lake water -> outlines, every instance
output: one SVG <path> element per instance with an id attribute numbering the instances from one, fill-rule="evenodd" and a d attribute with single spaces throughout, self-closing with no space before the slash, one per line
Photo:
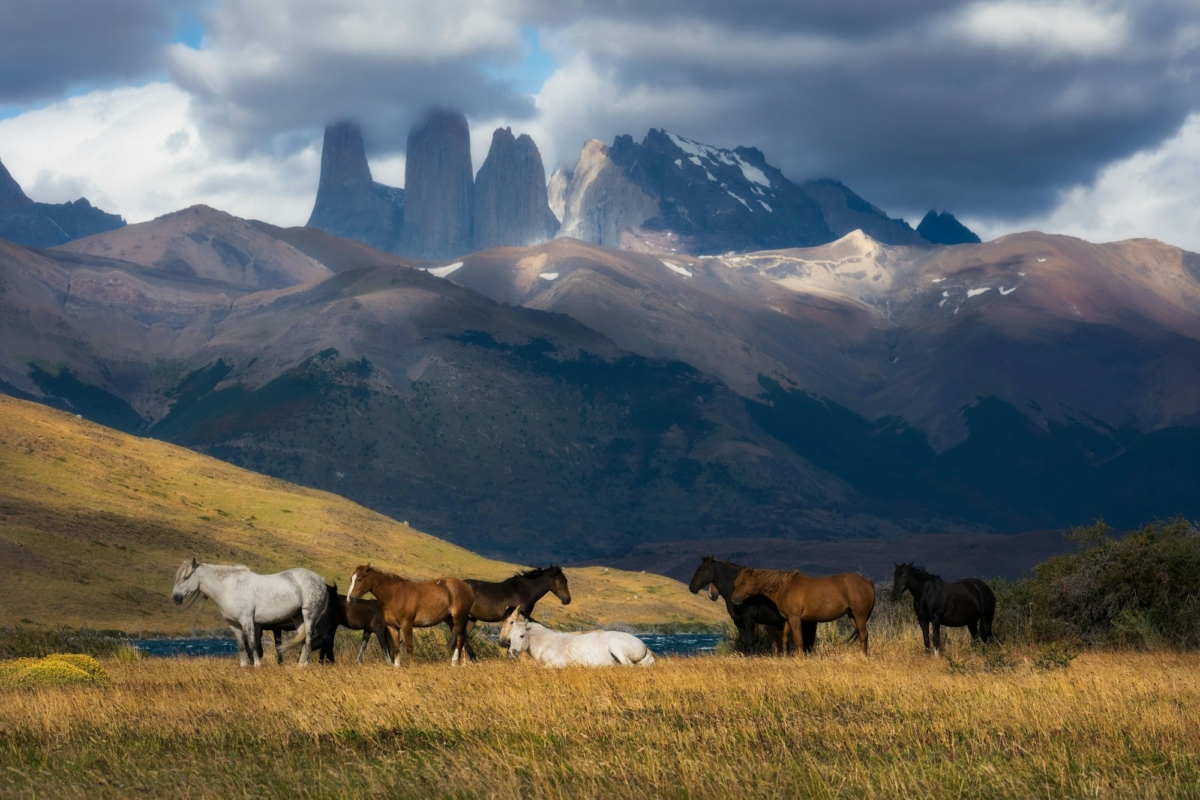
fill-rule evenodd
<path id="1" fill-rule="evenodd" d="M 190 656 L 195 657 L 224 657 L 235 658 L 238 653 L 233 639 L 216 638 L 204 639 L 184 639 L 174 638 L 136 640 L 131 643 L 148 655 L 158 657 Z M 692 656 L 712 653 L 723 638 L 721 634 L 705 633 L 684 634 L 637 634 L 656 655 Z"/>

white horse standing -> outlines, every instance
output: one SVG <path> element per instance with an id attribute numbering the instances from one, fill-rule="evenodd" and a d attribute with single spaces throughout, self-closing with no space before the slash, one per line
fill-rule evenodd
<path id="1" fill-rule="evenodd" d="M 613 631 L 599 631 L 577 634 L 562 633 L 549 630 L 539 623 L 527 619 L 516 610 L 506 621 L 501 632 L 501 641 L 509 640 L 509 656 L 515 658 L 522 652 L 529 652 L 534 660 L 547 667 L 632 665 L 650 666 L 656 659 L 643 641 L 628 633 Z"/>
<path id="2" fill-rule="evenodd" d="M 176 574 L 172 598 L 175 604 L 181 605 L 202 595 L 214 601 L 232 630 L 238 645 L 241 666 L 247 666 L 249 656 L 256 667 L 261 666 L 261 637 L 264 626 L 274 626 L 289 622 L 295 626 L 298 635 L 283 648 L 295 646 L 302 637 L 304 644 L 300 659 L 300 665 L 308 665 L 315 626 L 326 609 L 328 593 L 323 579 L 311 570 L 296 568 L 269 575 L 259 575 L 243 565 L 222 565 L 198 563 L 194 557 L 184 561 Z"/>

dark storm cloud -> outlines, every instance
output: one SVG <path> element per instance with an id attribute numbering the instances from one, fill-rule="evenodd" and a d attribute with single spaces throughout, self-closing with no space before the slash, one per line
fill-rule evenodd
<path id="1" fill-rule="evenodd" d="M 174 30 L 177 11 L 189 3 L 172 3 L 159 0 L 106 0 L 102 2 L 79 2 L 75 0 L 33 0 L 25 2 L 6 2 L 0 12 L 0 104 L 13 105 L 55 98 L 75 86 L 143 77 L 160 66 L 161 48 Z"/>
<path id="2" fill-rule="evenodd" d="M 1063 188 L 1091 180 L 1105 164 L 1167 138 L 1198 105 L 1194 73 L 1199 65 L 1200 11 L 1196 4 L 1165 2 L 1042 3 L 882 2 L 751 4 L 705 2 L 589 3 L 575 20 L 550 7 L 534 10 L 549 24 L 559 26 L 563 49 L 578 53 L 624 93 L 694 94 L 701 98 L 693 110 L 664 107 L 663 118 L 644 120 L 718 145 L 755 144 L 792 177 L 836 176 L 886 208 L 911 210 L 938 206 L 969 214 L 1017 216 L 1047 208 Z"/>
<path id="3" fill-rule="evenodd" d="M 193 107 L 209 135 L 223 137 L 238 151 L 306 145 L 325 123 L 349 117 L 362 123 L 369 148 L 375 155 L 403 151 L 411 122 L 433 105 L 455 107 L 474 117 L 528 118 L 535 112 L 533 100 L 496 75 L 498 66 L 519 64 L 524 52 L 519 27 L 511 3 L 459 0 L 335 4 L 311 0 L 296 0 L 283 6 L 272 0 L 220 0 L 204 13 L 209 45 L 199 51 L 176 46 L 171 53 L 171 77 L 194 97 Z"/>

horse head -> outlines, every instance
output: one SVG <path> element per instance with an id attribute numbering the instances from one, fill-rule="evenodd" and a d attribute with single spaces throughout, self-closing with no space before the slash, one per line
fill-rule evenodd
<path id="1" fill-rule="evenodd" d="M 910 562 L 906 564 L 902 563 L 898 564 L 894 562 L 894 576 L 891 597 L 893 601 L 899 600 L 905 591 L 911 588 L 910 584 L 914 577 L 914 564 Z"/>
<path id="2" fill-rule="evenodd" d="M 550 589 L 558 598 L 563 605 L 569 605 L 571 601 L 571 597 L 566 576 L 560 566 L 551 566 L 548 571 L 550 579 Z"/>
<path id="3" fill-rule="evenodd" d="M 508 626 L 508 654 L 510 659 L 517 659 L 521 653 L 527 651 L 529 647 L 528 636 L 528 619 L 518 610 L 508 619 L 512 622 Z"/>
<path id="4" fill-rule="evenodd" d="M 503 621 L 499 632 L 498 643 L 503 647 L 511 647 L 511 636 L 515 626 L 520 625 L 523 631 L 525 629 L 528 619 L 520 610 L 518 606 L 507 606 Z M 510 649 L 509 654 L 510 658 L 516 658 L 516 654 Z"/>
<path id="5" fill-rule="evenodd" d="M 689 590 L 694 594 L 696 594 L 707 584 L 710 598 L 714 602 L 719 596 L 715 584 L 717 578 L 716 559 L 711 555 L 703 556 L 701 562 L 689 584 Z"/>
<path id="6" fill-rule="evenodd" d="M 199 579 L 197 572 L 199 564 L 193 556 L 183 562 L 176 572 L 172 596 L 173 602 L 177 605 L 190 604 L 200 594 Z"/>
<path id="7" fill-rule="evenodd" d="M 369 563 L 365 565 L 358 565 L 352 575 L 346 598 L 348 602 L 354 602 L 371 590 L 374 584 L 373 577 L 373 569 Z"/>

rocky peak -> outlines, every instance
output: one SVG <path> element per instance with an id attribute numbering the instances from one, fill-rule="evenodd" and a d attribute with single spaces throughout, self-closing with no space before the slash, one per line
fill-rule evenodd
<path id="1" fill-rule="evenodd" d="M 917 233 L 931 243 L 946 245 L 980 243 L 980 238 L 968 228 L 960 223 L 953 215 L 945 211 L 939 213 L 931 209 L 922 220 L 917 229 Z"/>
<path id="2" fill-rule="evenodd" d="M 610 247 L 619 247 L 622 230 L 637 226 L 658 214 L 658 203 L 630 181 L 623 170 L 612 162 L 608 148 L 602 141 L 592 139 L 585 143 L 567 189 L 562 224 L 558 235 Z"/>
<path id="3" fill-rule="evenodd" d="M 34 203 L 24 193 L 19 185 L 0 160 L 0 211 L 6 211 L 29 206 Z"/>
<path id="4" fill-rule="evenodd" d="M 404 220 L 404 190 L 373 182 L 367 160 L 362 134 L 358 125 L 349 121 L 341 121 L 328 126 L 325 130 L 322 152 L 320 181 L 313 210 L 307 225 L 344 238 L 357 240 L 382 250 L 392 251 L 396 248 Z"/>
<path id="5" fill-rule="evenodd" d="M 866 201 L 843 184 L 832 179 L 806 180 L 799 187 L 817 202 L 821 208 L 826 224 L 835 235 L 842 236 L 856 230 L 861 230 L 877 241 L 893 245 L 908 245 L 925 244 L 926 240 L 901 219 L 890 218 L 884 211 Z"/>
<path id="6" fill-rule="evenodd" d="M 547 188 L 548 204 L 552 212 L 560 223 L 564 218 L 568 186 L 573 175 L 560 165 L 551 176 Z"/>
<path id="7" fill-rule="evenodd" d="M 523 246 L 540 243 L 552 237 L 559 228 L 558 220 L 549 208 L 545 175 L 541 156 L 532 138 L 525 134 L 515 138 L 509 128 L 495 130 L 489 153 L 476 178 L 475 185 L 474 240 L 476 250 L 499 246 Z"/>
<path id="8" fill-rule="evenodd" d="M 24 246 L 45 248 L 57 246 L 73 240 L 116 229 L 125 225 L 125 221 L 119 215 L 107 213 L 94 207 L 84 198 L 61 204 L 38 203 L 27 197 L 19 185 L 4 166 L 0 162 L 0 237 Z"/>
<path id="9" fill-rule="evenodd" d="M 401 254 L 423 259 L 443 259 L 463 254 L 471 250 L 474 209 L 474 186 L 468 122 L 462 113 L 443 109 L 435 109 L 409 132 L 406 155 L 406 198 L 405 221 L 398 250 Z"/>
<path id="10" fill-rule="evenodd" d="M 833 239 L 817 203 L 770 165 L 758 149 L 741 147 L 729 150 L 702 144 L 663 130 L 651 129 L 639 145 L 629 136 L 616 137 L 609 156 L 634 185 L 656 201 L 659 211 L 642 225 L 647 231 L 667 231 L 677 234 L 690 252 L 703 253 L 772 249 L 819 244 Z"/>

